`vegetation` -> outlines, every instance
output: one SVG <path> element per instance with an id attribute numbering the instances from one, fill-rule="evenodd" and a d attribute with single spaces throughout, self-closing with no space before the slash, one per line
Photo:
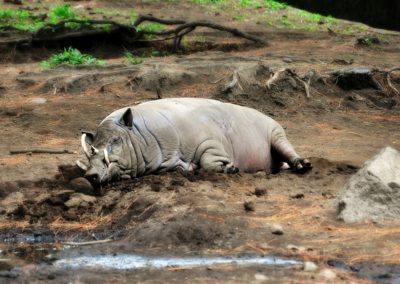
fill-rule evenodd
<path id="1" fill-rule="evenodd" d="M 136 65 L 140 64 L 144 61 L 143 58 L 138 57 L 132 54 L 131 52 L 127 51 L 124 54 L 124 56 L 126 60 L 129 64 Z"/>
<path id="2" fill-rule="evenodd" d="M 69 4 L 64 4 L 60 5 L 57 5 L 50 9 L 50 10 L 48 14 L 49 21 L 50 23 L 55 24 L 58 22 L 62 20 L 73 19 L 77 19 L 78 17 Z"/>
<path id="3" fill-rule="evenodd" d="M 300 29 L 314 31 L 326 31 L 328 27 L 338 33 L 347 34 L 355 34 L 363 32 L 368 28 L 365 25 L 346 22 L 334 19 L 330 16 L 326 17 L 316 13 L 312 13 L 290 7 L 286 3 L 276 0 L 189 0 L 193 3 L 203 6 L 212 13 L 223 13 L 227 8 L 235 13 L 230 17 L 236 21 L 242 21 L 256 18 L 257 22 L 263 23 L 267 26 L 290 29 Z M 56 24 L 61 21 L 70 19 L 82 21 L 78 23 L 66 23 L 65 27 L 72 29 L 86 28 L 88 27 L 96 29 L 109 30 L 111 25 L 104 25 L 92 24 L 89 22 L 85 23 L 85 19 L 89 19 L 88 15 L 84 15 L 85 10 L 80 13 L 68 4 L 58 4 L 50 7 L 49 11 L 45 14 L 39 14 L 35 12 L 13 9 L 0 9 L 0 29 L 10 27 L 20 30 L 34 32 L 49 24 Z M 137 17 L 136 11 L 132 9 L 127 9 L 123 10 L 113 9 L 95 8 L 92 12 L 108 17 L 123 24 L 132 25 Z M 165 26 L 157 23 L 143 23 L 136 30 L 154 33 L 165 29 Z M 182 1 L 176 0 L 168 0 L 169 3 L 178 5 Z M 153 35 L 146 35 L 147 39 L 151 39 Z"/>
<path id="4" fill-rule="evenodd" d="M 77 49 L 69 47 L 68 49 L 64 49 L 64 51 L 60 53 L 52 55 L 49 59 L 41 62 L 42 68 L 47 69 L 53 68 L 57 66 L 62 64 L 77 65 L 102 65 L 106 63 L 105 61 L 97 59 L 87 54 L 83 54 Z"/>

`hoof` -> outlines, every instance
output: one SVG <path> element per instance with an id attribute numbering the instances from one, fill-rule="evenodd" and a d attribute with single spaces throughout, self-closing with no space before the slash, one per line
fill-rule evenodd
<path id="1" fill-rule="evenodd" d="M 308 159 L 296 158 L 291 162 L 292 170 L 297 173 L 304 173 L 312 169 L 314 167 Z"/>

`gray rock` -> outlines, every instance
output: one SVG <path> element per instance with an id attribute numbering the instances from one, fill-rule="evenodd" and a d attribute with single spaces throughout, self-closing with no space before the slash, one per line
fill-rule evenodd
<path id="1" fill-rule="evenodd" d="M 355 174 L 349 180 L 340 193 L 337 200 L 338 213 L 338 217 L 348 223 L 365 221 L 370 220 L 378 222 L 385 219 L 400 219 L 400 152 L 390 147 L 386 147 L 379 152 L 375 157 L 365 163 L 363 167 Z"/>
<path id="2" fill-rule="evenodd" d="M 90 195 L 95 193 L 93 187 L 88 180 L 82 177 L 78 177 L 70 181 L 69 186 L 72 189 L 78 192 L 79 192 Z"/>
<path id="3" fill-rule="evenodd" d="M 380 89 L 376 82 L 373 78 L 374 73 L 372 69 L 361 67 L 355 68 L 348 68 L 339 70 L 332 73 L 334 79 L 339 87 L 345 90 L 351 90 L 372 89 Z"/>

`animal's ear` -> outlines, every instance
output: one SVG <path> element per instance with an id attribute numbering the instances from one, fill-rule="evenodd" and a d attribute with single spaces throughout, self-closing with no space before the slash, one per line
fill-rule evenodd
<path id="1" fill-rule="evenodd" d="M 120 120 L 120 124 L 124 126 L 131 127 L 132 127 L 133 121 L 133 114 L 131 108 L 127 108 L 127 109 L 122 116 Z"/>
<path id="2" fill-rule="evenodd" d="M 85 137 L 85 142 L 90 145 L 92 145 L 94 140 L 94 135 L 95 137 L 94 133 L 86 131 L 81 131 L 82 135 L 85 134 L 86 134 Z"/>

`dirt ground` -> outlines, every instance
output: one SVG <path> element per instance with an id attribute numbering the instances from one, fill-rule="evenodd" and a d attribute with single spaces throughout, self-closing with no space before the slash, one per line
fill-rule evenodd
<path id="1" fill-rule="evenodd" d="M 252 21 L 231 22 L 231 15 L 224 13 L 213 17 L 201 7 L 187 4 L 194 18 L 208 18 L 255 33 L 266 41 L 267 45 L 256 46 L 221 32 L 210 32 L 201 29 L 190 35 L 184 53 L 148 58 L 140 65 L 125 65 L 117 47 L 105 43 L 88 51 L 109 61 L 105 66 L 62 67 L 46 71 L 40 69 L 38 62 L 55 51 L 55 47 L 41 47 L 3 51 L 0 67 L 0 161 L 0 257 L 10 261 L 0 261 L 0 282 L 31 283 L 53 282 L 62 283 L 124 283 L 141 282 L 152 283 L 179 282 L 194 283 L 215 282 L 320 283 L 324 282 L 347 283 L 398 283 L 400 276 L 400 225 L 398 221 L 383 223 L 346 224 L 336 218 L 335 197 L 352 174 L 383 147 L 388 145 L 400 150 L 400 97 L 387 87 L 385 77 L 376 72 L 381 88 L 342 89 L 330 73 L 343 68 L 358 67 L 386 70 L 400 65 L 400 33 L 372 30 L 367 32 L 385 35 L 389 43 L 372 46 L 358 46 L 355 41 L 361 34 L 343 35 L 320 32 L 267 28 Z M 75 161 L 84 157 L 79 140 L 81 130 L 94 130 L 100 121 L 113 110 L 157 98 L 157 89 L 163 98 L 176 97 L 212 98 L 256 108 L 280 122 L 299 154 L 310 159 L 314 166 L 313 170 L 303 175 L 284 171 L 274 175 L 238 173 L 234 175 L 212 174 L 200 171 L 188 177 L 178 173 L 166 173 L 106 185 L 104 196 L 96 196 L 80 177 L 84 174 L 75 166 Z M 45 260 L 48 254 L 62 253 L 134 253 L 165 256 L 270 255 L 315 262 L 320 268 L 316 271 L 304 271 L 300 268 L 240 267 L 230 265 L 201 268 L 119 271 L 91 269 L 55 271 Z M 293 69 L 301 76 L 313 69 L 318 76 L 311 77 L 310 98 L 307 99 L 303 83 L 285 74 L 267 89 L 266 83 L 272 74 L 283 68 Z M 163 15 L 185 16 L 183 12 L 175 12 L 166 4 L 147 2 L 138 12 L 155 12 L 163 6 Z M 63 246 L 64 242 L 90 241 L 113 238 L 114 242 L 85 246 Z M 67 150 L 66 154 L 9 153 L 20 150 L 42 149 Z M 400 90 L 400 73 L 392 73 L 392 85 Z M 240 85 L 227 88 L 235 72 L 240 76 Z M 332 279 L 319 272 L 326 268 L 334 272 L 337 276 Z M 106 5 L 100 1 L 84 1 L 84 5 Z M 283 227 L 282 234 L 273 233 L 275 224 Z"/>

